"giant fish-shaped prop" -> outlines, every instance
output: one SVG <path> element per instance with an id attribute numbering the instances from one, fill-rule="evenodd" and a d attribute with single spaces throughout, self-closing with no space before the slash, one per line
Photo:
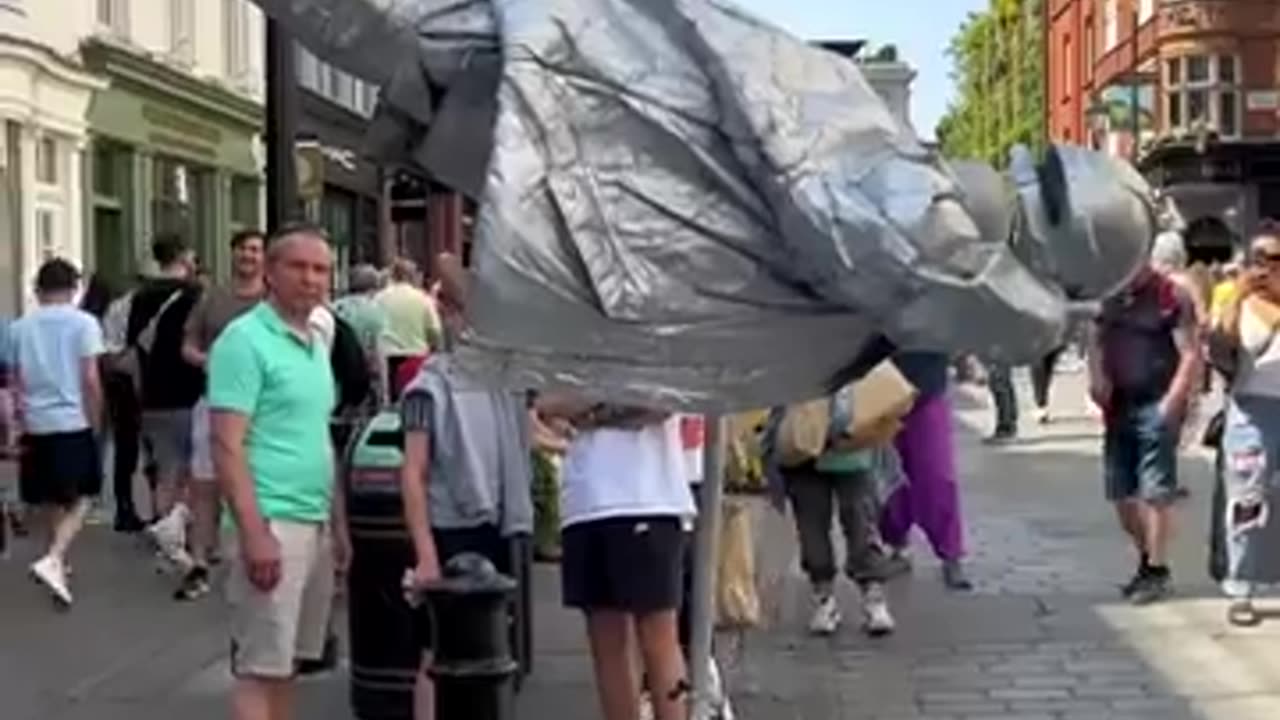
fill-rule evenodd
<path id="1" fill-rule="evenodd" d="M 370 145 L 385 159 L 414 165 L 477 200 L 469 328 L 457 349 L 467 367 L 518 387 L 566 387 L 673 408 L 716 411 L 758 407 L 816 395 L 857 375 L 891 348 L 965 352 L 1027 362 L 1061 341 L 1073 301 L 1095 300 L 1123 285 L 1144 261 L 1156 227 L 1152 192 L 1129 165 L 1078 147 L 1052 146 L 1042 159 L 1018 148 L 1005 176 L 977 163 L 950 163 L 928 149 L 888 111 L 853 61 L 801 41 L 722 0 L 255 0 L 267 13 L 321 57 L 383 87 Z"/>

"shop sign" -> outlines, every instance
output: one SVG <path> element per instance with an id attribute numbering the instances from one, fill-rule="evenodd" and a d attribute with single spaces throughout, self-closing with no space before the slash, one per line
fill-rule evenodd
<path id="1" fill-rule="evenodd" d="M 1280 109 L 1280 91 L 1272 90 L 1264 91 L 1251 91 L 1246 94 L 1246 107 L 1248 111 L 1267 111 Z"/>

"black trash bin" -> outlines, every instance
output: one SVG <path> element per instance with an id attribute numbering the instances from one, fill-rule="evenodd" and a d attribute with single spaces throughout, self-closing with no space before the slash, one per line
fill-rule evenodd
<path id="1" fill-rule="evenodd" d="M 394 409 L 377 414 L 359 430 L 347 459 L 346 488 L 347 514 L 353 553 L 347 592 L 350 656 L 351 705 L 355 716 L 361 720 L 413 720 L 413 687 L 421 661 L 421 652 L 414 633 L 413 611 L 404 599 L 402 585 L 404 573 L 416 560 L 404 523 L 398 475 L 403 461 L 403 438 L 399 415 Z"/>

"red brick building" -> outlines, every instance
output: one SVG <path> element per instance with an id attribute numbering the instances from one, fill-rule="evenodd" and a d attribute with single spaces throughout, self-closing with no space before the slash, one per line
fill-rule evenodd
<path id="1" fill-rule="evenodd" d="M 1187 235 L 1193 249 L 1206 254 L 1226 253 L 1230 242 L 1249 232 L 1261 217 L 1280 217 L 1280 0 L 1050 0 L 1046 1 L 1047 135 L 1054 141 L 1088 145 L 1128 157 L 1174 200 L 1189 225 Z"/>

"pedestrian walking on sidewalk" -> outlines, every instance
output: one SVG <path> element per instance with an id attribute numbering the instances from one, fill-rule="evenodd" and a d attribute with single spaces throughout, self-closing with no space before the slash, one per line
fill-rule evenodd
<path id="1" fill-rule="evenodd" d="M 103 352 L 102 330 L 94 317 L 74 306 L 73 301 L 80 273 L 67 261 L 55 258 L 44 263 L 36 275 L 37 308 L 24 315 L 11 329 L 16 386 L 21 426 L 19 483 L 22 502 L 39 513 L 50 538 L 47 552 L 29 568 L 31 573 L 62 605 L 71 606 L 72 596 L 67 569 L 67 553 L 84 522 L 91 499 L 101 491 L 102 474 L 96 433 L 103 411 L 103 392 L 97 363 Z"/>
<path id="2" fill-rule="evenodd" d="M 455 555 L 472 552 L 488 559 L 500 573 L 514 577 L 512 539 L 532 533 L 533 524 L 530 416 L 523 394 L 479 385 L 456 372 L 449 349 L 463 329 L 463 303 L 467 296 L 468 278 L 455 256 L 446 255 L 437 262 L 445 273 L 440 298 L 445 350 L 433 354 L 405 389 L 401 405 L 404 448 L 401 482 L 405 519 L 415 550 L 416 562 L 411 579 L 412 589 L 421 590 L 440 577 L 440 569 Z M 424 652 L 415 690 L 415 720 L 434 719 L 434 686 L 428 674 L 435 643 L 430 613 L 424 605 L 414 616 L 414 630 Z"/>
<path id="3" fill-rule="evenodd" d="M 1177 448 L 1190 397 L 1194 391 L 1201 363 L 1198 320 L 1193 301 L 1182 288 L 1152 268 L 1146 267 L 1121 291 L 1104 301 L 1096 320 L 1090 350 L 1090 394 L 1104 414 L 1104 474 L 1107 499 L 1115 504 L 1120 524 L 1130 538 L 1138 556 L 1138 568 L 1131 580 L 1123 586 L 1122 594 L 1136 604 L 1146 604 L 1166 597 L 1173 590 L 1167 554 L 1173 528 L 1177 487 Z"/>
<path id="4" fill-rule="evenodd" d="M 259 230 L 244 230 L 233 235 L 230 242 L 232 254 L 232 286 L 212 285 L 205 290 L 186 320 L 181 351 L 185 362 L 204 371 L 208 363 L 208 354 L 214 342 L 227 325 L 257 305 L 265 294 L 263 275 L 265 238 Z M 195 600 L 209 593 L 209 566 L 217 547 L 221 497 L 217 485 L 212 458 L 209 410 L 206 392 L 194 406 L 191 421 L 189 506 L 191 510 L 191 524 L 188 542 L 191 565 L 173 594 L 176 600 Z"/>
<path id="5" fill-rule="evenodd" d="M 1230 355 L 1231 384 L 1223 433 L 1220 468 L 1223 499 L 1213 523 L 1214 531 L 1222 535 L 1226 558 L 1222 588 L 1230 599 L 1227 619 L 1235 625 L 1255 625 L 1262 619 L 1252 602 L 1260 587 L 1280 582 L 1280 522 L 1267 519 L 1280 501 L 1280 371 L 1280 253 L 1280 232 L 1267 228 L 1251 242 L 1250 265 L 1239 280 L 1239 292 L 1226 302 L 1210 336 L 1215 358 Z"/>
<path id="6" fill-rule="evenodd" d="M 910 568 L 908 548 L 912 527 L 920 525 L 942 565 L 942 580 L 949 589 L 965 591 L 973 588 L 964 570 L 964 528 L 957 474 L 951 404 L 947 392 L 948 380 L 945 356 L 933 353 L 907 352 L 897 354 L 893 360 L 901 372 L 917 388 L 917 398 L 895 442 L 907 481 L 889 498 L 881 515 L 880 527 L 883 540 L 894 548 L 891 562 L 902 568 Z"/>
<path id="7" fill-rule="evenodd" d="M 328 346 L 310 322 L 313 311 L 326 300 L 333 261 L 322 229 L 291 225 L 278 231 L 269 241 L 266 260 L 267 299 L 224 328 L 209 353 L 208 402 L 210 406 L 215 474 L 235 520 L 235 530 L 228 542 L 229 571 L 227 591 L 231 607 L 231 667 L 236 679 L 233 694 L 233 715 L 236 720 L 287 720 L 293 717 L 293 684 L 299 662 L 323 660 L 336 574 L 344 571 L 349 552 L 328 421 L 337 399 Z"/>
<path id="8" fill-rule="evenodd" d="M 195 280 L 196 256 L 179 237 L 162 234 L 153 244 L 151 253 L 160 270 L 158 276 L 147 280 L 134 294 L 131 302 L 126 337 L 127 347 L 136 359 L 136 386 L 140 393 L 141 433 L 155 463 L 156 473 L 153 501 L 156 518 L 145 530 L 163 557 L 183 572 L 190 569 L 191 561 L 186 549 L 187 525 L 191 517 L 186 495 L 191 455 L 192 411 L 204 388 L 204 372 L 186 361 L 182 353 L 186 319 L 203 291 Z"/>

